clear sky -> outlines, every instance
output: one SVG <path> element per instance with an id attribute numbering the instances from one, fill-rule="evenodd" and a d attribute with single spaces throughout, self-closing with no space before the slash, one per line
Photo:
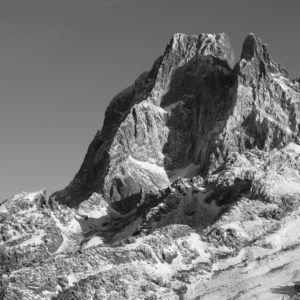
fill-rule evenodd
<path id="1" fill-rule="evenodd" d="M 250 32 L 255 32 L 267 43 L 274 59 L 286 66 L 292 77 L 300 74 L 300 40 L 299 36 L 300 22 L 300 0 L 281 1 L 273 0 L 218 0 L 201 1 L 197 0 L 0 0 L 0 196 L 0 200 L 23 190 L 34 191 L 46 187 L 49 194 L 55 190 L 65 187 L 77 172 L 85 155 L 87 148 L 97 129 L 102 127 L 105 109 L 114 95 L 125 87 L 131 84 L 140 73 L 149 69 L 156 58 L 163 52 L 173 33 L 182 32 L 190 34 L 226 32 L 229 36 L 238 59 L 244 37 Z"/>

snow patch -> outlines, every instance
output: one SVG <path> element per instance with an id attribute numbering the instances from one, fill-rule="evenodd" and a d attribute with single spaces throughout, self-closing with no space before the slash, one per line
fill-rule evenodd
<path id="1" fill-rule="evenodd" d="M 30 245 L 38 245 L 43 243 L 43 239 L 42 239 L 45 234 L 45 233 L 46 232 L 42 231 L 38 234 L 34 234 L 30 239 L 26 240 L 17 246 L 22 247 L 24 247 Z"/>
<path id="2" fill-rule="evenodd" d="M 276 232 L 270 235 L 265 239 L 266 243 L 268 243 L 272 244 L 273 248 L 277 250 L 280 250 L 300 241 L 300 230 L 299 232 L 300 224 L 300 217 L 298 216 L 296 217 L 295 217 L 280 229 Z"/>
<path id="3" fill-rule="evenodd" d="M 102 217 L 107 216 L 109 213 L 110 208 L 109 210 L 107 203 L 106 205 L 101 204 L 99 208 L 99 206 L 95 207 L 95 210 L 89 211 L 88 212 L 79 208 L 78 211 L 79 214 L 81 215 L 85 215 L 89 217 L 89 218 L 93 218 L 98 219 Z"/>
<path id="4" fill-rule="evenodd" d="M 294 143 L 290 143 L 282 149 L 287 152 L 297 153 L 295 154 L 300 154 L 300 145 L 298 145 Z"/>
<path id="5" fill-rule="evenodd" d="M 182 104 L 184 104 L 184 102 L 180 100 L 181 101 L 178 101 L 174 103 L 164 107 L 162 108 L 167 112 L 169 112 L 174 109 L 177 105 Z"/>
<path id="6" fill-rule="evenodd" d="M 207 244 L 201 240 L 201 239 L 200 235 L 195 233 L 191 233 L 189 237 L 184 240 L 189 244 L 190 251 L 191 250 L 196 251 L 199 257 L 199 260 L 202 262 L 210 262 L 210 256 L 207 250 Z"/>
<path id="7" fill-rule="evenodd" d="M 284 177 L 280 180 L 274 180 L 274 184 L 276 181 L 276 185 L 272 185 L 272 181 L 270 184 L 273 186 L 269 187 L 272 189 L 272 193 L 276 195 L 284 195 L 282 194 L 292 195 L 296 193 L 300 193 L 300 180 L 299 176 L 298 178 L 291 177 L 285 178 Z"/>
<path id="8" fill-rule="evenodd" d="M 8 213 L 8 211 L 5 205 L 6 204 L 2 204 L 1 206 L 0 204 L 0 213 Z"/>
<path id="9" fill-rule="evenodd" d="M 175 169 L 171 171 L 168 171 L 170 181 L 174 181 L 180 177 L 183 177 L 190 178 L 197 175 L 199 167 L 199 165 L 194 165 L 196 164 L 192 163 L 186 166 L 187 167 Z"/>
<path id="10" fill-rule="evenodd" d="M 95 236 L 93 237 L 85 243 L 83 247 L 84 249 L 95 246 L 100 245 L 104 244 L 103 243 L 103 238 L 99 236 Z"/>
<path id="11" fill-rule="evenodd" d="M 156 165 L 158 164 L 151 163 L 147 161 L 141 161 L 137 160 L 130 156 L 128 157 L 128 161 L 129 161 L 134 164 L 140 167 L 140 168 L 148 170 L 153 173 L 166 173 L 164 168 L 160 166 Z"/>
<path id="12" fill-rule="evenodd" d="M 273 74 L 273 78 L 276 83 L 278 83 L 281 88 L 286 92 L 290 90 L 291 88 L 287 85 L 288 79 L 283 76 L 280 76 Z"/>
<path id="13" fill-rule="evenodd" d="M 69 286 L 73 286 L 77 281 L 76 277 L 74 273 L 72 273 L 67 276 L 67 277 L 69 285 Z"/>
<path id="14" fill-rule="evenodd" d="M 61 231 L 66 232 L 78 233 L 82 231 L 79 222 L 74 218 L 67 224 L 69 225 L 62 225 L 62 224 L 56 216 L 52 212 L 52 218 L 53 218 L 55 222 L 57 227 L 61 229 Z"/>

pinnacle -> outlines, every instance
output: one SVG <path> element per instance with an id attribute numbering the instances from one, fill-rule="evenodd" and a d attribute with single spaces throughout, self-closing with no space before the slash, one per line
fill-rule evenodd
<path id="1" fill-rule="evenodd" d="M 184 53 L 191 57 L 197 54 L 204 56 L 212 55 L 213 56 L 220 59 L 225 60 L 232 66 L 234 59 L 234 55 L 228 35 L 225 33 L 218 33 L 214 34 L 210 33 L 202 33 L 198 35 L 190 35 L 183 33 L 175 33 L 167 47 L 165 55 L 170 52 L 170 51 L 176 55 Z"/>
<path id="2" fill-rule="evenodd" d="M 243 44 L 241 56 L 241 59 L 245 59 L 248 61 L 252 59 L 254 57 L 258 58 L 266 62 L 269 62 L 270 58 L 268 53 L 267 46 L 262 40 L 259 36 L 253 33 L 249 33 L 246 37 Z"/>

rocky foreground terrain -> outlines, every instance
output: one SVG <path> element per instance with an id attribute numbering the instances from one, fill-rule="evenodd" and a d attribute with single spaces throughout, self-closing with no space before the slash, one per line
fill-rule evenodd
<path id="1" fill-rule="evenodd" d="M 253 34 L 246 36 L 239 61 L 234 64 L 234 54 L 226 34 L 205 34 L 195 35 L 175 34 L 162 56 L 156 60 L 151 70 L 142 74 L 132 85 L 114 98 L 107 109 L 102 130 L 98 132 L 90 145 L 81 167 L 69 186 L 47 198 L 44 190 L 33 193 L 22 193 L 0 202 L 0 299 L 171 299 L 300 299 L 297 281 L 300 281 L 300 82 L 290 78 L 283 66 L 273 60 L 261 39 Z"/>

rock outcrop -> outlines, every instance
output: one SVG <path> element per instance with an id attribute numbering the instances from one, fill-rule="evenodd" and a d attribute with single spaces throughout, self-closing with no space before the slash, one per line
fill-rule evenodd
<path id="1" fill-rule="evenodd" d="M 69 186 L 52 196 L 59 202 L 71 206 L 76 206 L 95 192 L 102 194 L 106 201 L 118 210 L 122 211 L 122 202 L 126 202 L 127 212 L 137 204 L 132 199 L 139 199 L 141 189 L 147 192 L 167 187 L 178 176 L 189 177 L 199 174 L 205 176 L 223 167 L 230 153 L 234 151 L 241 153 L 248 149 L 270 150 L 299 140 L 299 130 L 300 118 L 299 105 L 300 97 L 298 83 L 289 79 L 287 71 L 272 59 L 265 44 L 254 34 L 248 35 L 244 41 L 241 58 L 235 66 L 231 68 L 234 55 L 228 37 L 224 34 L 204 34 L 189 36 L 182 34 L 175 34 L 162 57 L 156 60 L 150 72 L 143 73 L 132 86 L 122 92 L 113 99 L 106 112 L 103 129 L 97 133 L 89 148 L 81 168 Z"/>

